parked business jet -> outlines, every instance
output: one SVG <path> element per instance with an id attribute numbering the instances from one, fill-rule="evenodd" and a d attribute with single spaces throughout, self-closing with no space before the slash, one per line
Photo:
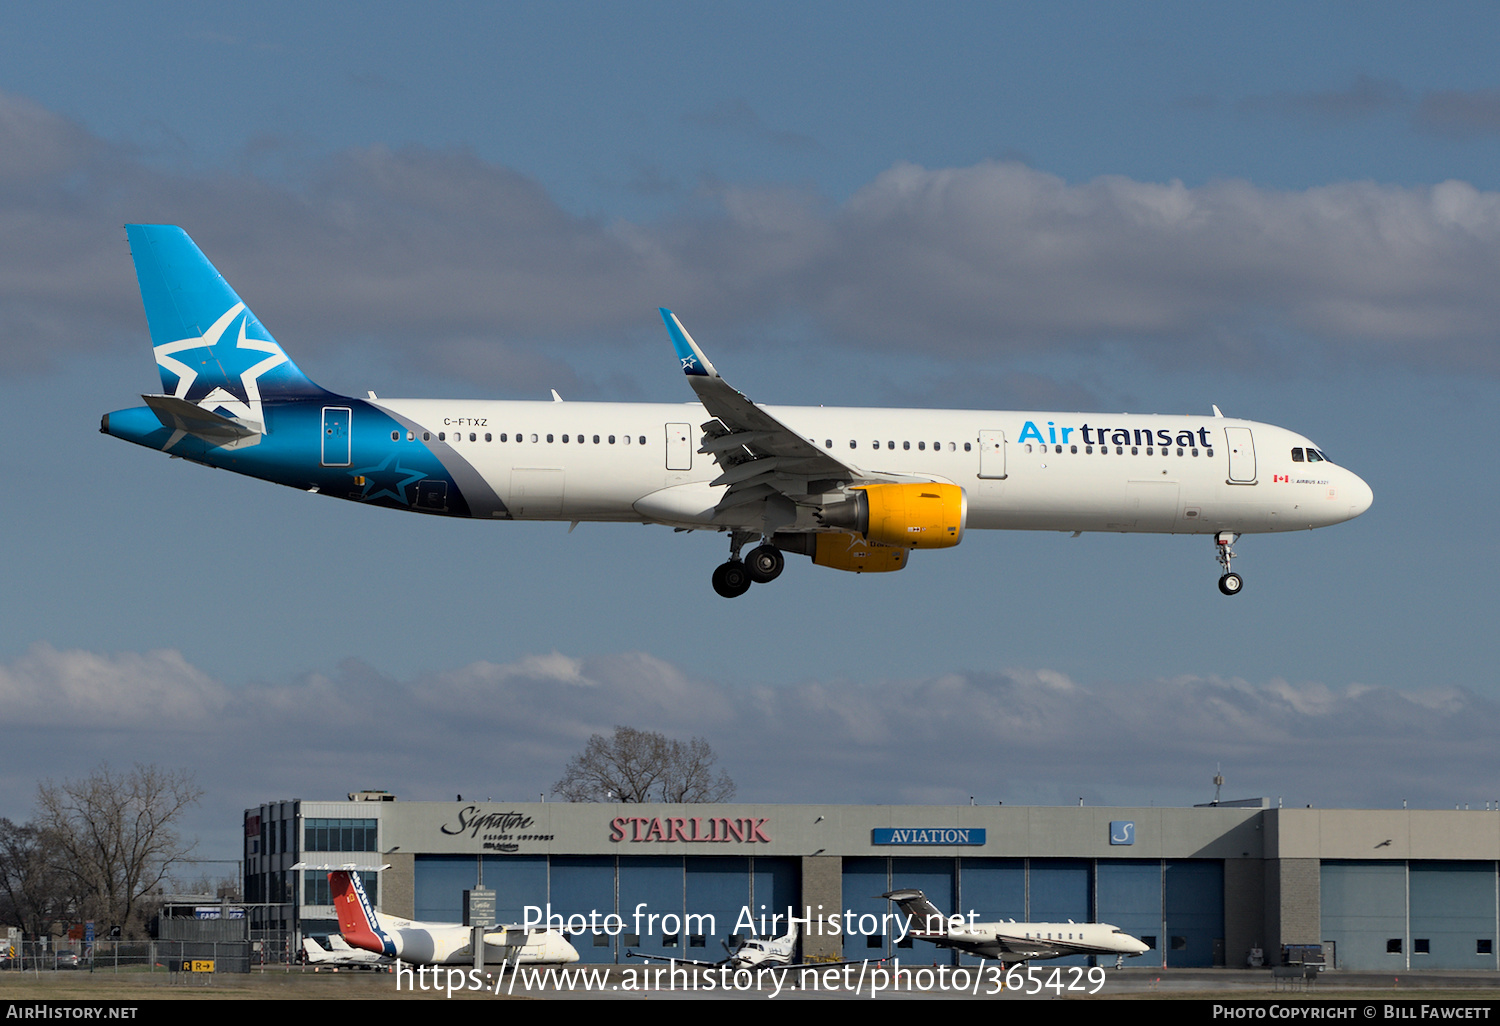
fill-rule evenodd
<path id="1" fill-rule="evenodd" d="M 903 889 L 885 893 L 881 896 L 896 903 L 903 914 L 911 917 L 910 936 L 986 958 L 1012 963 L 1077 955 L 1115 955 L 1117 968 L 1121 966 L 1124 958 L 1137 956 L 1149 950 L 1144 942 L 1109 924 L 1101 923 L 1020 923 L 1013 921 L 986 923 L 969 923 L 961 916 L 947 917 L 918 889 Z"/>
<path id="2" fill-rule="evenodd" d="M 353 947 L 412 964 L 425 965 L 473 965 L 472 928 L 459 924 L 419 922 L 376 912 L 369 902 L 357 872 L 340 867 L 327 874 L 341 938 Z M 496 926 L 484 934 L 485 964 L 564 964 L 578 961 L 578 951 L 556 930 L 511 926 Z M 299 864 L 296 868 L 321 868 Z"/>
<path id="3" fill-rule="evenodd" d="M 649 961 L 661 961 L 703 967 L 715 967 L 726 966 L 732 969 L 767 967 L 798 968 L 792 961 L 796 946 L 798 932 L 795 923 L 784 936 L 773 938 L 748 937 L 741 939 L 732 950 L 726 941 L 721 941 L 726 951 L 726 958 L 718 962 L 677 958 L 669 956 L 651 955 L 627 950 L 626 955 Z M 817 963 L 821 966 L 832 963 Z"/>
<path id="4" fill-rule="evenodd" d="M 903 569 L 912 549 L 952 548 L 972 529 L 1183 533 L 1212 536 L 1226 596 L 1240 592 L 1243 578 L 1231 570 L 1232 546 L 1242 534 L 1309 529 L 1350 520 L 1371 506 L 1371 488 L 1308 439 L 1279 427 L 1214 415 L 1150 415 L 760 406 L 728 385 L 672 312 L 660 311 L 682 369 L 702 406 L 630 403 L 534 402 L 358 398 L 325 391 L 301 371 L 180 227 L 130 224 L 127 231 L 164 391 L 143 396 L 146 405 L 104 415 L 101 431 L 177 457 L 354 502 L 437 515 L 508 520 L 643 522 L 728 533 L 731 555 L 712 575 L 715 591 L 731 598 L 782 573 L 785 552 L 808 556 L 815 564 L 858 573 Z"/>
<path id="5" fill-rule="evenodd" d="M 350 947 L 339 934 L 328 935 L 328 948 L 323 948 L 314 938 L 305 938 L 302 944 L 307 964 L 332 968 L 358 968 L 384 970 L 392 960 L 374 952 Z"/>

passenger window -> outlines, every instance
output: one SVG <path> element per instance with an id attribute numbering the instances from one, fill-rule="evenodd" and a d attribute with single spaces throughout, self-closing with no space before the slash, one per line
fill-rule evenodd
<path id="1" fill-rule="evenodd" d="M 406 431 L 406 440 L 409 442 L 414 440 L 414 433 L 411 431 Z"/>
<path id="2" fill-rule="evenodd" d="M 919 441 L 918 446 L 919 451 L 925 451 L 926 447 L 925 441 Z"/>
<path id="3" fill-rule="evenodd" d="M 600 436 L 596 434 L 592 436 L 593 444 L 600 444 Z"/>
<path id="4" fill-rule="evenodd" d="M 501 433 L 500 440 L 502 443 L 508 440 L 508 433 Z"/>
<path id="5" fill-rule="evenodd" d="M 624 442 L 627 445 L 632 444 L 632 436 L 627 435 L 623 436 Z"/>
<path id="6" fill-rule="evenodd" d="M 1135 446 L 1131 446 L 1131 455 L 1139 455 L 1139 449 Z"/>
<path id="7" fill-rule="evenodd" d="M 849 442 L 849 448 L 852 450 L 857 448 L 857 442 L 852 439 Z"/>
<path id="8" fill-rule="evenodd" d="M 1055 446 L 1055 451 L 1058 455 L 1062 453 L 1062 446 L 1059 444 Z"/>
<path id="9" fill-rule="evenodd" d="M 539 439 L 538 433 L 532 433 L 529 440 L 533 443 L 537 443 Z M 550 442 L 550 435 L 549 440 Z"/>
<path id="10" fill-rule="evenodd" d="M 911 447 L 909 441 L 903 441 L 903 450 L 909 451 Z"/>
<path id="11" fill-rule="evenodd" d="M 1190 452 L 1192 457 L 1198 457 L 1199 453 L 1198 449 L 1194 448 Z"/>
<path id="12" fill-rule="evenodd" d="M 825 449 L 831 449 L 833 443 L 831 439 L 825 439 Z"/>
<path id="13" fill-rule="evenodd" d="M 561 440 L 563 444 L 568 443 L 569 439 L 569 435 L 565 433 L 561 436 Z"/>
<path id="14" fill-rule="evenodd" d="M 430 432 L 424 430 L 423 435 L 423 441 L 430 441 L 431 439 Z"/>
<path id="15" fill-rule="evenodd" d="M 554 435 L 549 432 L 546 436 L 546 440 L 549 444 L 554 442 Z"/>
<path id="16" fill-rule="evenodd" d="M 1093 449 L 1092 445 L 1086 445 L 1085 450 L 1085 454 L 1093 454 Z"/>
<path id="17" fill-rule="evenodd" d="M 469 432 L 469 440 L 472 442 L 477 440 L 477 434 L 474 432 Z"/>
<path id="18" fill-rule="evenodd" d="M 1071 445 L 1070 450 L 1071 454 L 1075 454 L 1079 451 L 1076 445 Z"/>
<path id="19" fill-rule="evenodd" d="M 487 443 L 493 441 L 491 433 L 485 432 L 485 439 Z"/>
<path id="20" fill-rule="evenodd" d="M 971 451 L 971 442 L 964 442 L 964 451 L 967 452 Z"/>
<path id="21" fill-rule="evenodd" d="M 399 441 L 399 431 L 391 431 L 391 441 Z"/>
<path id="22" fill-rule="evenodd" d="M 445 432 L 439 432 L 438 440 L 441 442 L 446 440 Z"/>
<path id="23" fill-rule="evenodd" d="M 639 444 L 644 445 L 646 444 L 646 436 L 639 436 Z"/>

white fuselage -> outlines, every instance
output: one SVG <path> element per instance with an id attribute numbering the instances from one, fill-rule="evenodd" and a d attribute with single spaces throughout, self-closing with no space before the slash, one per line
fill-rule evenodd
<path id="1" fill-rule="evenodd" d="M 394 944 L 394 957 L 408 963 L 434 965 L 473 964 L 474 959 L 470 928 L 459 924 L 422 923 L 376 913 L 379 929 Z M 579 954 L 562 935 L 553 930 L 529 932 L 520 927 L 495 927 L 484 935 L 485 945 L 484 960 L 486 964 L 564 964 L 578 961 Z"/>
<path id="2" fill-rule="evenodd" d="M 1049 958 L 1083 954 L 1094 955 L 1137 956 L 1151 949 L 1143 942 L 1108 923 L 1037 923 L 998 922 L 948 926 L 943 932 L 929 933 L 913 929 L 913 937 L 960 949 L 983 957 L 1006 961 L 1024 961 L 1034 958 Z"/>
<path id="3" fill-rule="evenodd" d="M 1346 521 L 1368 509 L 1372 491 L 1357 475 L 1322 458 L 1309 439 L 1273 425 L 1213 416 L 1092 414 L 802 407 L 767 407 L 766 411 L 830 454 L 865 473 L 953 483 L 965 489 L 968 528 L 1211 534 L 1218 532 L 1253 533 L 1308 529 Z M 423 444 L 472 468 L 478 481 L 459 480 L 474 516 L 538 520 L 657 522 L 684 527 L 754 527 L 753 509 L 713 511 L 726 486 L 711 486 L 722 469 L 698 450 L 705 413 L 702 405 L 371 399 L 408 428 L 412 444 Z M 814 530 L 816 523 L 806 518 L 789 529 Z"/>

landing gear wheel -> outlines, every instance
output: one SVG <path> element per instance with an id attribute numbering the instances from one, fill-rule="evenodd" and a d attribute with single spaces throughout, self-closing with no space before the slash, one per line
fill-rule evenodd
<path id="1" fill-rule="evenodd" d="M 712 575 L 712 583 L 715 591 L 722 597 L 733 598 L 742 595 L 749 590 L 752 582 L 750 574 L 743 562 L 732 560 L 718 566 Z"/>
<path id="2" fill-rule="evenodd" d="M 778 577 L 784 568 L 785 560 L 779 549 L 772 545 L 762 544 L 750 552 L 745 561 L 749 576 L 752 581 L 759 584 L 769 583 Z"/>
<path id="3" fill-rule="evenodd" d="M 1218 582 L 1219 589 L 1225 596 L 1231 596 L 1239 593 L 1243 586 L 1243 581 L 1239 574 L 1231 572 L 1231 561 L 1235 554 L 1232 547 L 1239 537 L 1237 533 L 1222 530 L 1214 536 L 1217 560 L 1224 571 Z"/>

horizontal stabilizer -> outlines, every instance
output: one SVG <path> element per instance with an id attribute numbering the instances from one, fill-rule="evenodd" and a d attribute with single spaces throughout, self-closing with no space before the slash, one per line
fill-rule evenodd
<path id="1" fill-rule="evenodd" d="M 224 446 L 252 438 L 258 439 L 264 432 L 263 426 L 253 421 L 230 418 L 203 408 L 193 403 L 167 395 L 142 395 L 143 399 L 165 428 L 195 436 L 214 446 Z"/>

